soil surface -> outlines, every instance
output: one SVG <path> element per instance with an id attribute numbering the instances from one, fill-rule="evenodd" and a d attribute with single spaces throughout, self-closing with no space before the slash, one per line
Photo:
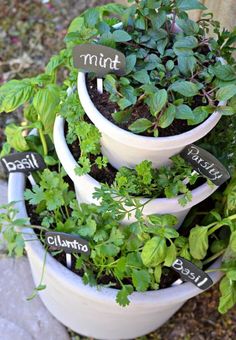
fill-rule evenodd
<path id="1" fill-rule="evenodd" d="M 69 23 L 76 15 L 87 7 L 97 4 L 101 4 L 110 1 L 78 0 L 70 0 L 66 1 L 58 0 L 47 1 L 31 0 L 17 1 L 19 0 L 1 0 L 0 23 L 0 83 L 15 78 L 19 79 L 36 75 L 43 70 L 49 58 L 64 46 L 63 40 Z M 219 298 L 218 288 L 217 286 L 189 301 L 185 305 L 168 323 L 155 332 L 145 337 L 138 339 L 141 340 L 232 340 L 236 339 L 236 308 L 234 308 L 226 315 L 220 315 L 217 311 L 218 298 Z M 13 114 L 7 115 L 0 115 L 0 141 L 4 138 L 2 130 L 7 119 L 20 119 L 20 112 L 18 117 L 14 118 Z M 88 340 L 90 339 L 70 332 L 72 340 Z"/>

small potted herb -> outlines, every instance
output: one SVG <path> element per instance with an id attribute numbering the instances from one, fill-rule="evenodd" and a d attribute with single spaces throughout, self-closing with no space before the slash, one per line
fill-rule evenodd
<path id="1" fill-rule="evenodd" d="M 89 117 L 102 133 L 102 140 L 103 152 L 108 158 L 110 163 L 117 168 L 124 166 L 132 167 L 144 160 L 151 160 L 155 168 L 167 164 L 171 156 L 178 153 L 187 145 L 193 143 L 206 135 L 217 123 L 222 115 L 232 115 L 234 111 L 230 101 L 236 93 L 236 74 L 232 66 L 225 63 L 231 60 L 232 49 L 231 44 L 234 40 L 234 35 L 220 33 L 218 25 L 210 16 L 206 16 L 196 22 L 189 19 L 186 10 L 193 9 L 206 9 L 199 1 L 180 1 L 165 0 L 161 1 L 131 1 L 132 5 L 124 11 L 120 17 L 120 25 L 112 26 L 101 22 L 101 17 L 95 8 L 79 19 L 75 19 L 72 30 L 67 36 L 68 45 L 90 42 L 115 48 L 123 53 L 126 58 L 126 69 L 122 77 L 110 74 L 104 76 L 104 93 L 98 94 L 96 83 L 91 77 L 86 78 L 84 73 L 80 73 L 78 79 L 78 92 L 84 109 Z M 91 33 L 90 39 L 83 40 L 80 28 L 83 24 Z M 209 38 L 208 33 L 212 26 L 218 38 Z M 94 60 L 91 52 L 88 56 L 87 64 L 93 64 Z M 96 35 L 96 42 L 91 38 Z"/>

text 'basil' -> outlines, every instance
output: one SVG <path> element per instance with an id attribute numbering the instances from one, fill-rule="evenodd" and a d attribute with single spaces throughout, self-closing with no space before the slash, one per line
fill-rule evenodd
<path id="1" fill-rule="evenodd" d="M 200 289 L 205 290 L 209 288 L 213 285 L 213 282 L 209 275 L 206 274 L 206 273 L 191 262 L 179 256 L 173 264 L 172 267 L 180 276 L 183 281 L 187 281 L 192 283 Z"/>
<path id="2" fill-rule="evenodd" d="M 42 157 L 42 156 L 36 153 L 32 152 L 24 152 L 20 153 L 17 153 L 8 155 L 1 158 L 1 162 L 4 168 L 7 173 L 14 173 L 19 172 L 23 173 L 28 174 L 32 172 L 45 169 L 46 166 Z"/>
<path id="3" fill-rule="evenodd" d="M 126 64 L 126 59 L 123 53 L 115 49 L 108 47 L 100 45 L 92 44 L 83 44 L 74 47 L 73 54 L 74 66 L 86 72 L 92 72 L 96 74 L 99 79 L 110 73 L 114 73 L 120 76 L 125 74 Z"/>
<path id="4" fill-rule="evenodd" d="M 187 162 L 189 162 L 196 171 L 209 179 L 217 186 L 221 185 L 230 178 L 230 175 L 226 168 L 212 155 L 208 152 L 198 146 L 192 144 L 186 147 L 180 154 Z"/>

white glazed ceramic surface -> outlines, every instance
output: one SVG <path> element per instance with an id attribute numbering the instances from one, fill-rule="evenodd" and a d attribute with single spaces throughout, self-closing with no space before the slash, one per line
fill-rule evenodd
<path id="1" fill-rule="evenodd" d="M 144 293 L 133 293 L 130 299 L 132 303 L 126 308 L 120 307 L 115 301 L 117 290 L 109 288 L 99 288 L 87 286 L 83 284 L 81 278 L 76 275 L 64 267 L 48 253 L 46 260 L 46 267 L 43 282 L 47 287 L 45 290 L 40 292 L 40 297 L 49 311 L 62 323 L 74 331 L 83 335 L 99 339 L 112 340 L 133 339 L 148 333 L 158 328 L 164 323 L 189 299 L 201 293 L 199 289 L 190 283 L 186 283 L 157 291 L 152 291 Z M 24 200 L 25 177 L 22 173 L 10 174 L 9 180 L 8 195 L 9 202 L 16 201 L 16 207 L 19 211 L 17 218 L 23 218 L 27 217 Z M 43 262 L 45 251 L 43 247 L 39 241 L 29 241 L 31 238 L 35 239 L 36 235 L 30 236 L 25 235 L 26 241 L 26 248 L 35 284 L 39 284 L 43 266 Z M 220 272 L 209 273 L 215 284 L 221 277 Z M 210 268 L 217 268 L 221 265 L 219 260 Z M 26 229 L 25 232 L 30 231 L 32 234 L 32 229 Z"/>
<path id="2" fill-rule="evenodd" d="M 56 151 L 59 159 L 68 175 L 74 183 L 76 193 L 78 201 L 82 203 L 93 203 L 98 204 L 97 200 L 93 198 L 93 194 L 96 188 L 100 188 L 100 183 L 98 182 L 89 175 L 79 176 L 75 174 L 75 169 L 77 165 L 76 161 L 70 151 L 67 144 L 64 133 L 64 119 L 57 116 L 54 127 L 54 142 Z M 182 197 L 180 196 L 171 199 L 163 198 L 154 199 L 146 204 L 143 211 L 144 215 L 159 214 L 173 214 L 177 217 L 179 222 L 177 228 L 180 226 L 191 208 L 201 202 L 214 193 L 217 188 L 216 186 L 210 186 L 206 183 L 205 183 L 192 191 L 193 200 L 183 207 L 177 201 Z M 123 223 L 130 223 L 135 221 L 134 213 L 129 220 L 125 219 Z M 142 198 L 141 201 L 143 203 L 147 202 L 149 199 Z"/>
<path id="3" fill-rule="evenodd" d="M 118 127 L 105 118 L 97 109 L 89 96 L 85 79 L 85 74 L 80 72 L 78 76 L 78 92 L 81 103 L 86 113 L 90 119 L 102 134 L 101 144 L 102 146 L 102 153 L 108 157 L 109 161 L 114 167 L 118 169 L 122 166 L 126 166 L 132 168 L 144 160 L 148 160 L 152 161 L 154 167 L 159 167 L 170 163 L 169 158 L 181 152 L 184 148 L 184 147 L 197 141 L 209 133 L 216 125 L 222 116 L 219 112 L 215 112 L 205 121 L 203 123 L 187 132 L 175 136 L 165 137 L 146 137 L 134 134 Z M 226 104 L 222 102 L 218 105 Z"/>

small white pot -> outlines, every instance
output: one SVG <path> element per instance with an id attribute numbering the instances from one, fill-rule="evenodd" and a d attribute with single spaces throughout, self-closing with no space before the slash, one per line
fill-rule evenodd
<path id="1" fill-rule="evenodd" d="M 76 275 L 58 262 L 49 254 L 46 256 L 46 264 L 43 282 L 46 286 L 45 290 L 40 292 L 40 296 L 43 302 L 52 315 L 65 325 L 74 331 L 88 337 L 93 337 L 98 339 L 111 340 L 133 339 L 137 337 L 142 336 L 153 331 L 162 325 L 189 299 L 201 293 L 199 289 L 190 283 L 186 283 L 157 291 L 151 291 L 143 293 L 134 292 L 130 298 L 131 302 L 129 306 L 124 308 L 119 306 L 115 301 L 117 290 L 111 288 L 93 287 L 84 285 L 80 277 Z M 37 286 L 39 284 L 43 266 L 45 250 L 33 232 L 32 236 L 24 235 L 26 241 L 26 249 L 29 260 L 34 281 Z M 9 202 L 17 202 L 16 207 L 19 211 L 17 218 L 26 218 L 27 216 L 24 199 L 25 177 L 20 173 L 10 174 L 9 180 L 8 195 Z M 214 272 L 209 274 L 215 284 L 221 278 L 222 274 L 218 272 Z M 221 262 L 218 260 L 210 268 L 219 268 Z M 32 233 L 32 229 L 25 229 L 24 232 Z"/>
<path id="2" fill-rule="evenodd" d="M 89 96 L 85 79 L 85 74 L 81 72 L 78 75 L 78 92 L 81 103 L 86 113 L 90 119 L 102 134 L 101 144 L 102 146 L 102 152 L 109 160 L 113 167 L 118 169 L 122 166 L 126 166 L 132 168 L 144 160 L 148 160 L 152 161 L 154 167 L 158 168 L 160 166 L 169 164 L 169 158 L 181 152 L 184 148 L 184 147 L 197 141 L 209 133 L 216 125 L 221 118 L 221 114 L 218 112 L 214 112 L 206 121 L 189 131 L 176 136 L 164 137 L 150 137 L 140 136 L 120 128 L 104 117 L 97 109 Z M 218 105 L 226 104 L 222 102 Z"/>
<path id="3" fill-rule="evenodd" d="M 64 129 L 64 119 L 59 116 L 56 119 L 54 127 L 54 144 L 59 159 L 63 167 L 71 179 L 74 183 L 77 198 L 79 203 L 93 203 L 98 204 L 97 200 L 93 198 L 93 194 L 96 188 L 99 188 L 101 184 L 89 175 L 79 176 L 75 174 L 75 170 L 77 163 L 69 149 L 65 138 Z M 172 214 L 176 216 L 179 222 L 176 228 L 180 226 L 191 208 L 204 200 L 215 192 L 218 187 L 214 186 L 209 186 L 207 182 L 192 191 L 193 200 L 183 207 L 178 202 L 181 197 L 181 195 L 171 199 L 161 198 L 154 199 L 145 205 L 143 212 L 144 215 L 159 214 Z M 134 212 L 129 220 L 125 218 L 124 223 L 130 223 L 135 221 Z M 151 199 L 146 198 L 141 198 L 140 202 L 145 203 Z"/>

